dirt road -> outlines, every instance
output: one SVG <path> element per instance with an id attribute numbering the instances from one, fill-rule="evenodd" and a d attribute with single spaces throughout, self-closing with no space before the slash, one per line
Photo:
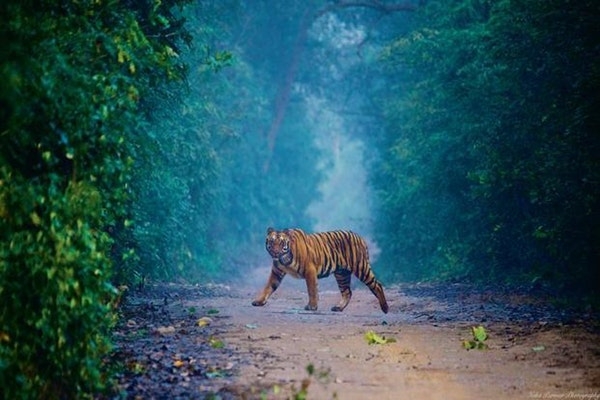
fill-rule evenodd
<path id="1" fill-rule="evenodd" d="M 339 299 L 335 282 L 320 281 L 319 312 L 303 311 L 307 299 L 303 282 L 290 280 L 284 282 L 265 307 L 254 307 L 250 304 L 259 287 L 239 289 L 219 285 L 203 287 L 175 285 L 158 287 L 129 299 L 122 325 L 117 331 L 117 358 L 126 367 L 119 379 L 123 394 L 133 398 L 300 399 L 600 399 L 600 325 L 597 317 L 586 311 L 562 311 L 551 306 L 547 299 L 507 291 L 475 289 L 465 285 L 410 285 L 386 288 L 390 312 L 383 315 L 374 296 L 358 283 L 349 307 L 342 313 L 328 311 Z M 471 327 L 483 325 L 489 335 L 486 350 L 465 350 L 463 341 L 473 339 Z M 364 334 L 370 331 L 393 342 L 369 345 Z"/>

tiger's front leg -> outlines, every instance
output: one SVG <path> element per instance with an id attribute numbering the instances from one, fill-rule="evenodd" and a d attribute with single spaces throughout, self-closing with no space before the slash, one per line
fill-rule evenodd
<path id="1" fill-rule="evenodd" d="M 310 266 L 306 268 L 304 276 L 306 282 L 309 299 L 308 303 L 305 307 L 305 310 L 309 310 L 313 311 L 317 310 L 318 306 L 318 289 L 317 274 L 316 267 Z"/>
<path id="2" fill-rule="evenodd" d="M 252 303 L 253 306 L 262 306 L 266 304 L 267 300 L 270 296 L 279 286 L 286 273 L 278 268 L 274 264 L 271 271 L 270 275 L 264 288 L 262 291 Z"/>

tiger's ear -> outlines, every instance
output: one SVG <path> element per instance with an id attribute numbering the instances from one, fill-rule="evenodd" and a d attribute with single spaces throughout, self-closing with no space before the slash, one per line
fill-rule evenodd
<path id="1" fill-rule="evenodd" d="M 294 234 L 293 236 L 294 230 L 292 229 L 287 229 L 283 230 L 283 232 L 292 242 L 294 239 Z"/>
<path id="2" fill-rule="evenodd" d="M 275 231 L 275 229 L 271 227 L 268 227 L 267 230 L 267 235 L 269 235 L 271 233 Z"/>

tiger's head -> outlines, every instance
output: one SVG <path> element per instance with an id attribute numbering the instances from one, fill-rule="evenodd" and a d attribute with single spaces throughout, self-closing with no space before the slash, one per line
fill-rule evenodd
<path id="1" fill-rule="evenodd" d="M 292 238 L 289 230 L 278 231 L 270 227 L 267 229 L 266 242 L 266 249 L 273 259 L 273 260 L 277 260 L 282 264 L 286 266 L 290 265 L 293 259 L 293 255 L 291 249 Z"/>

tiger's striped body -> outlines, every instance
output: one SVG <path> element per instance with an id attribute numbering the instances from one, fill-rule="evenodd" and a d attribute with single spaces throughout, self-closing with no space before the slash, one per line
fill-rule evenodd
<path id="1" fill-rule="evenodd" d="M 270 227 L 267 231 L 266 248 L 273 260 L 271 273 L 264 289 L 252 303 L 255 306 L 262 306 L 278 287 L 286 274 L 306 280 L 309 300 L 305 310 L 317 310 L 318 304 L 317 279 L 326 277 L 333 273 L 341 293 L 342 298 L 338 305 L 332 307 L 332 311 L 343 311 L 350 301 L 352 294 L 350 283 L 352 274 L 359 278 L 371 291 L 378 298 L 381 309 L 384 313 L 388 313 L 388 306 L 382 286 L 376 279 L 370 266 L 367 246 L 364 240 L 358 235 L 349 231 L 336 231 L 308 234 L 299 229 L 287 229 L 279 232 Z"/>

